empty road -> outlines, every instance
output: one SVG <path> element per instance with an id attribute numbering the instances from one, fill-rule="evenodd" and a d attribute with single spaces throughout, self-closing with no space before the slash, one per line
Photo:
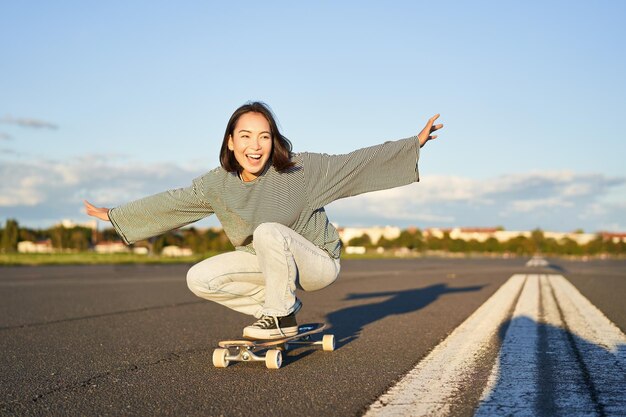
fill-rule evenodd
<path id="1" fill-rule="evenodd" d="M 322 291 L 298 294 L 304 304 L 298 322 L 326 322 L 338 341 L 335 352 L 301 348 L 287 353 L 281 370 L 267 370 L 262 363 L 236 363 L 224 369 L 213 368 L 211 355 L 219 340 L 237 337 L 252 319 L 196 297 L 185 286 L 186 265 L 0 267 L 0 394 L 0 413 L 4 415 L 180 415 L 216 416 L 273 415 L 293 416 L 428 415 L 624 415 L 624 346 L 618 337 L 626 328 L 626 261 L 550 261 L 550 267 L 536 268 L 525 266 L 527 259 L 430 259 L 344 260 L 339 281 Z M 611 325 L 618 336 L 590 334 L 588 326 Z M 463 370 L 464 380 L 446 380 L 455 366 Z M 564 375 L 568 363 L 578 364 L 576 370 Z M 615 346 L 607 348 L 604 337 L 613 337 Z"/>

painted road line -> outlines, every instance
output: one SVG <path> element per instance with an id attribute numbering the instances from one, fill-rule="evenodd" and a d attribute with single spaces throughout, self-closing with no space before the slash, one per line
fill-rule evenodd
<path id="1" fill-rule="evenodd" d="M 612 323 L 571 284 L 561 275 L 529 276 L 523 294 L 529 286 L 535 287 L 539 278 L 538 315 L 529 309 L 527 314 L 513 316 L 500 352 L 476 415 L 481 416 L 501 415 L 530 416 L 534 415 L 559 416 L 626 416 L 626 369 L 623 361 L 626 338 L 622 332 Z M 536 371 L 535 382 L 519 377 L 528 371 L 529 365 Z M 536 341 L 536 346 L 526 344 L 524 353 L 516 347 L 522 339 Z M 517 401 L 521 389 L 527 405 Z M 523 295 L 519 304 L 527 301 Z"/>
<path id="2" fill-rule="evenodd" d="M 554 281 L 563 278 L 554 274 L 553 276 L 540 276 L 540 322 L 537 327 L 539 335 L 539 344 L 537 348 L 540 364 L 540 370 L 538 384 L 542 390 L 535 408 L 543 411 L 542 415 L 561 416 L 591 416 L 598 415 L 598 409 L 595 399 L 588 385 L 584 371 L 580 365 L 576 351 L 571 342 L 571 336 L 568 332 L 561 309 L 555 297 Z"/>
<path id="3" fill-rule="evenodd" d="M 480 417 L 499 415 L 530 416 L 540 415 L 551 416 L 567 415 L 586 416 L 599 416 L 597 403 L 585 379 L 585 373 L 581 368 L 569 334 L 566 329 L 556 300 L 553 295 L 552 281 L 560 276 L 535 276 L 528 277 L 517 307 L 511 319 L 499 354 L 475 415 Z"/>
<path id="4" fill-rule="evenodd" d="M 500 415 L 535 416 L 534 406 L 539 395 L 539 388 L 536 382 L 538 378 L 538 361 L 536 355 L 536 348 L 538 341 L 537 328 L 536 324 L 539 317 L 539 279 L 537 275 L 527 277 L 521 294 L 507 328 L 497 361 L 493 368 L 482 396 L 481 404 L 475 415 L 480 417 Z"/>
<path id="5" fill-rule="evenodd" d="M 482 306 L 399 382 L 373 404 L 367 412 L 366 416 L 446 416 L 454 414 L 455 402 L 468 399 L 463 393 L 477 382 L 469 377 L 473 367 L 487 363 L 479 360 L 481 354 L 493 340 L 494 335 L 500 335 L 502 343 L 480 398 L 476 407 L 475 416 L 511 415 L 516 416 L 556 415 L 597 416 L 626 416 L 626 336 L 561 275 L 514 275 Z"/>
<path id="6" fill-rule="evenodd" d="M 525 280 L 525 275 L 514 275 L 462 324 L 458 327 L 424 359 L 399 382 L 370 406 L 365 416 L 394 416 L 423 415 L 427 416 L 448 415 L 453 407 L 456 397 L 472 374 L 474 366 L 480 361 L 495 337 L 502 322 L 506 320 Z"/>
<path id="7" fill-rule="evenodd" d="M 568 319 L 572 319 L 568 326 L 570 330 L 579 336 L 611 352 L 620 363 L 622 367 L 626 367 L 626 337 L 617 326 L 613 323 L 598 309 L 587 299 L 568 281 L 562 276 L 553 276 L 551 279 L 552 286 L 554 287 L 558 302 L 564 314 Z"/>
<path id="8" fill-rule="evenodd" d="M 599 310 L 562 276 L 555 276 L 550 282 L 563 317 L 564 324 L 574 350 L 579 361 L 580 367 L 585 376 L 588 388 L 596 403 L 598 415 L 612 416 L 613 415 L 626 416 L 626 336 Z"/>

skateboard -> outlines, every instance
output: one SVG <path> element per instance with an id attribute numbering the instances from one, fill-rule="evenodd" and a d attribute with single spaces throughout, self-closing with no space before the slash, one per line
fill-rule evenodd
<path id="1" fill-rule="evenodd" d="M 279 369 L 282 364 L 282 352 L 300 346 L 306 346 L 321 345 L 324 351 L 333 351 L 335 348 L 335 342 L 334 335 L 330 334 L 324 334 L 321 341 L 313 341 L 310 336 L 321 332 L 327 326 L 322 323 L 311 323 L 298 326 L 298 334 L 277 339 L 264 340 L 241 339 L 220 341 L 212 356 L 213 366 L 220 368 L 226 368 L 231 362 L 241 361 L 245 362 L 258 361 L 263 361 L 268 369 Z"/>

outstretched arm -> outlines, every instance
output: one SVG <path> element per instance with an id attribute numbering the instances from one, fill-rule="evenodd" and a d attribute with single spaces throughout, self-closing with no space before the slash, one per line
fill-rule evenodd
<path id="1" fill-rule="evenodd" d="M 198 195 L 196 178 L 191 186 L 167 191 L 133 201 L 111 209 L 104 207 L 97 207 L 86 201 L 84 203 L 89 215 L 105 221 L 110 221 L 117 232 L 126 244 L 158 235 L 194 222 L 215 213 L 209 204 Z"/>
<path id="2" fill-rule="evenodd" d="M 443 124 L 434 125 L 434 123 L 441 114 L 436 114 L 427 121 L 426 125 L 418 135 L 419 142 L 420 144 L 420 148 L 424 146 L 427 141 L 437 138 L 437 135 L 432 135 L 432 133 L 442 128 L 443 128 Z"/>
<path id="3" fill-rule="evenodd" d="M 109 214 L 109 208 L 101 207 L 97 207 L 90 203 L 86 200 L 83 200 L 86 212 L 89 216 L 95 217 L 101 220 L 110 222 Z"/>
<path id="4" fill-rule="evenodd" d="M 375 146 L 359 149 L 344 155 L 334 155 L 311 153 L 303 153 L 303 163 L 308 192 L 308 199 L 311 207 L 315 209 L 320 208 L 338 199 L 352 196 L 368 192 L 392 188 L 419 181 L 419 173 L 417 167 L 421 147 L 428 141 L 437 138 L 432 133 L 442 128 L 442 124 L 434 125 L 439 113 L 430 118 L 423 129 L 418 135 L 400 140 L 386 142 Z"/>

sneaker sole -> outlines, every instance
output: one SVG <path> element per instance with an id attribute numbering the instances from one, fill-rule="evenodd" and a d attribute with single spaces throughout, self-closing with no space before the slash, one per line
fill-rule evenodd
<path id="1" fill-rule="evenodd" d="M 290 337 L 298 334 L 298 326 L 293 327 L 282 328 L 282 333 L 277 329 L 270 329 L 268 330 L 252 328 L 244 328 L 243 336 L 247 338 L 263 340 L 279 339 L 285 337 Z"/>

